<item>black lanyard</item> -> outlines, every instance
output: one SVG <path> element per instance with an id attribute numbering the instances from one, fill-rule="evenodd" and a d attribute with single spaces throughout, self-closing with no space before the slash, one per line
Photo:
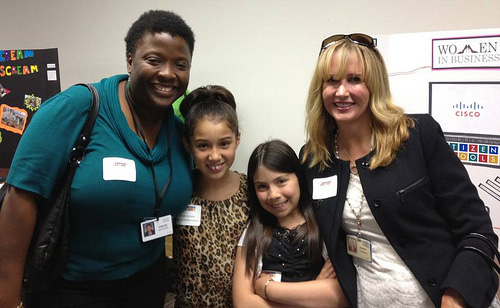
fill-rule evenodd
<path id="1" fill-rule="evenodd" d="M 167 152 L 168 162 L 170 169 L 169 176 L 160 193 L 158 187 L 157 181 L 154 168 L 154 163 L 151 159 L 150 169 L 151 168 L 153 179 L 155 195 L 155 200 L 156 200 L 154 212 L 154 217 L 159 218 L 161 205 L 162 200 L 171 182 L 173 174 L 172 159 L 171 142 L 171 138 L 169 130 L 167 125 L 167 132 L 168 148 Z M 134 124 L 137 130 L 141 136 L 146 146 L 146 148 L 152 159 L 151 151 L 146 141 L 146 138 L 138 117 L 137 116 L 132 103 L 133 101 L 128 90 L 129 83 L 127 82 L 124 87 L 124 91 L 126 100 L 128 104 L 133 118 Z"/>

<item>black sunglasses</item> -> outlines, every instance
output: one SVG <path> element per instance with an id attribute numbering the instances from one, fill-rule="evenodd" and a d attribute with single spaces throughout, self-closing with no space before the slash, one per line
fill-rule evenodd
<path id="1" fill-rule="evenodd" d="M 360 33 L 354 33 L 352 34 L 338 34 L 328 37 L 322 41 L 320 52 L 321 53 L 322 51 L 338 41 L 346 38 L 350 40 L 352 42 L 359 45 L 364 46 L 371 48 L 372 48 L 376 47 L 377 43 L 376 39 L 375 39 L 368 35 Z"/>

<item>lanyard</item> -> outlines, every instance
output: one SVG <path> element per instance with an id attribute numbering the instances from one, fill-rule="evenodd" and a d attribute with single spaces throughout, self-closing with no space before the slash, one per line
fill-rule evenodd
<path id="1" fill-rule="evenodd" d="M 156 203 L 155 201 L 154 217 L 159 218 L 161 205 L 162 200 L 171 182 L 173 174 L 172 160 L 171 141 L 171 135 L 170 137 L 168 126 L 167 127 L 167 132 L 168 148 L 167 152 L 168 162 L 170 169 L 169 176 L 160 193 L 158 187 L 154 166 L 154 162 L 151 160 L 150 166 L 153 178 L 155 197 Z M 124 91 L 126 100 L 128 104 L 133 118 L 134 124 L 137 130 L 141 136 L 146 146 L 146 148 L 150 156 L 152 157 L 151 151 L 146 141 L 145 135 L 132 103 L 133 101 L 128 90 L 129 82 L 127 82 L 124 87 Z"/>

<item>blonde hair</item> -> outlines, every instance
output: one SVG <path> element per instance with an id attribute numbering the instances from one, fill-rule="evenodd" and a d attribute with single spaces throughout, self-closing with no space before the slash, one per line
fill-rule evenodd
<path id="1" fill-rule="evenodd" d="M 345 77 L 347 65 L 353 56 L 359 60 L 362 68 L 362 80 L 366 85 L 370 93 L 369 109 L 372 115 L 370 124 L 372 129 L 371 142 L 374 147 L 375 153 L 370 162 L 370 169 L 372 170 L 380 166 L 387 166 L 394 160 L 404 141 L 409 138 L 409 127 L 414 127 L 414 122 L 404 114 L 403 109 L 393 104 L 391 95 L 387 71 L 383 58 L 376 49 L 355 44 L 347 39 L 343 39 L 330 46 L 320 54 L 310 85 L 306 106 L 306 142 L 302 162 L 309 161 L 309 168 L 319 164 L 320 170 L 330 166 L 332 162 L 331 151 L 334 141 L 334 134 L 337 125 L 334 119 L 326 110 L 323 105 L 322 94 L 323 82 L 329 78 L 331 64 L 333 59 L 337 59 L 338 67 L 335 79 L 339 80 Z"/>

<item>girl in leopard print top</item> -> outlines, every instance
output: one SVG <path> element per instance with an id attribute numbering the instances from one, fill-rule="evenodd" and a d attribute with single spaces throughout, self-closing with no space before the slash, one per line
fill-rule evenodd
<path id="1" fill-rule="evenodd" d="M 235 158 L 235 153 L 240 140 L 234 97 L 228 90 L 221 86 L 206 86 L 193 91 L 182 102 L 180 110 L 186 121 L 184 141 L 187 149 L 193 156 L 196 169 L 194 176 L 194 194 L 184 215 L 178 219 L 174 233 L 174 262 L 177 279 L 175 288 L 177 292 L 176 307 L 232 307 L 231 288 L 231 278 L 237 242 L 246 224 L 248 213 L 246 186 L 246 175 L 230 170 Z"/>

